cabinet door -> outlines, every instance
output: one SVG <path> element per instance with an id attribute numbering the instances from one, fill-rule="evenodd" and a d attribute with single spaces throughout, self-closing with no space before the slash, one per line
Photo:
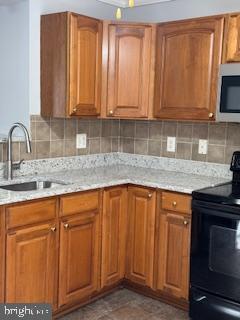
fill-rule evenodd
<path id="1" fill-rule="evenodd" d="M 127 277 L 129 280 L 139 284 L 151 287 L 153 286 L 153 271 L 154 249 L 155 223 L 155 208 L 156 196 L 155 192 L 150 189 L 135 187 L 130 187 L 129 190 L 128 217 L 129 215 L 129 226 L 127 242 Z"/>
<path id="2" fill-rule="evenodd" d="M 96 210 L 79 214 L 72 218 L 69 218 L 61 222 L 60 237 L 60 253 L 59 296 L 59 305 L 70 304 L 80 300 L 88 296 L 98 289 L 99 269 L 100 232 L 99 231 L 99 214 Z"/>
<path id="3" fill-rule="evenodd" d="M 56 304 L 57 274 L 57 265 L 58 267 L 57 255 L 58 251 L 57 246 L 57 234 L 55 225 L 46 224 L 11 232 L 11 231 L 7 234 L 6 261 L 6 303 L 51 303 L 55 308 Z"/>
<path id="4" fill-rule="evenodd" d="M 160 221 L 157 248 L 156 252 L 157 270 L 157 289 L 163 291 L 172 296 L 179 298 L 188 299 L 189 281 L 189 266 L 190 244 L 190 217 L 185 217 L 181 214 L 171 213 L 165 212 L 160 212 L 159 221 Z"/>
<path id="5" fill-rule="evenodd" d="M 223 26 L 224 19 L 221 17 L 208 18 L 162 24 L 158 25 L 157 38 L 156 76 L 155 91 L 155 116 L 164 119 L 179 119 L 214 120 L 214 115 L 216 104 L 218 71 L 221 59 L 222 44 Z"/>
<path id="6" fill-rule="evenodd" d="M 107 41 L 108 49 L 107 84 L 107 116 L 129 118 L 139 118 L 148 116 L 150 78 L 151 58 L 151 42 L 152 30 L 151 26 L 140 25 L 110 24 L 108 27 L 108 43 Z"/>
<path id="7" fill-rule="evenodd" d="M 101 281 L 102 287 L 112 285 L 125 277 L 125 264 L 126 242 L 127 209 L 127 187 L 118 187 L 116 188 L 112 188 L 104 192 L 103 216 L 102 233 L 102 264 Z"/>
<path id="8" fill-rule="evenodd" d="M 102 35 L 102 22 L 98 20 L 74 14 L 70 14 L 70 38 L 69 59 L 70 67 L 69 102 L 69 113 L 73 116 L 92 116 L 100 114 L 101 94 L 101 65 Z"/>
<path id="9" fill-rule="evenodd" d="M 224 50 L 225 48 L 223 63 L 234 62 L 240 62 L 240 16 L 239 14 L 236 14 L 228 16 L 226 23 L 226 30 L 224 42 Z"/>

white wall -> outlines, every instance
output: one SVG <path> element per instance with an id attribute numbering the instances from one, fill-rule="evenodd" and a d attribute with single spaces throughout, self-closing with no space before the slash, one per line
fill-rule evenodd
<path id="1" fill-rule="evenodd" d="M 139 7 L 135 7 L 134 9 L 126 9 L 124 13 L 124 18 L 128 20 L 136 21 L 151 22 L 155 22 L 170 21 L 182 19 L 212 15 L 224 13 L 235 12 L 240 11 L 240 0 L 174 0 L 174 1 Z"/>
<path id="2" fill-rule="evenodd" d="M 95 0 L 30 0 L 30 114 L 40 114 L 40 18 L 41 14 L 67 11 L 71 11 L 95 17 L 103 19 L 114 19 L 115 11 L 115 7 L 105 4 L 101 3 Z"/>
<path id="3" fill-rule="evenodd" d="M 17 121 L 23 122 L 27 126 L 29 126 L 29 20 L 28 1 L 25 0 L 20 3 L 8 6 L 0 7 L 0 41 L 1 45 L 0 56 L 0 134 L 6 134 L 13 123 Z"/>

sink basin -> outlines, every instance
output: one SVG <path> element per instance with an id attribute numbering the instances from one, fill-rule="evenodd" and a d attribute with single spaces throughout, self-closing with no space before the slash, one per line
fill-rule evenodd
<path id="1" fill-rule="evenodd" d="M 27 182 L 23 183 L 13 184 L 0 186 L 0 189 L 3 189 L 11 191 L 29 191 L 45 189 L 52 188 L 56 187 L 60 185 L 64 185 L 66 184 L 62 182 L 44 181 L 30 181 L 32 182 Z"/>

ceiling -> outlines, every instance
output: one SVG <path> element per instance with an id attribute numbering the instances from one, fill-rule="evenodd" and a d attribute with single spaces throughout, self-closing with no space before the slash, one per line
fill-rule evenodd
<path id="1" fill-rule="evenodd" d="M 4 6 L 13 4 L 19 2 L 24 1 L 22 0 L 0 0 L 0 6 Z"/>
<path id="2" fill-rule="evenodd" d="M 126 8 L 130 5 L 128 5 L 129 1 L 127 0 L 97 0 L 99 1 L 110 4 L 116 6 L 124 8 Z M 135 6 L 148 5 L 163 2 L 170 1 L 174 1 L 172 0 L 135 0 Z"/>

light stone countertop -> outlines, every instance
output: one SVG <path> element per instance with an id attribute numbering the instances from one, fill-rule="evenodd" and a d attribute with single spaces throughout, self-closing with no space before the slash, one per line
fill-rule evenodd
<path id="1" fill-rule="evenodd" d="M 0 189 L 0 205 L 10 204 L 30 200 L 53 196 L 76 192 L 125 184 L 135 184 L 143 186 L 191 194 L 193 190 L 215 185 L 229 181 L 230 179 L 192 174 L 173 171 L 167 171 L 159 169 L 148 168 L 125 165 L 121 165 L 112 165 L 92 168 L 64 170 L 65 171 L 53 172 L 31 176 L 23 176 L 12 181 L 12 183 L 23 182 L 37 180 L 51 180 L 64 182 L 67 185 L 61 185 L 51 189 L 45 189 L 33 191 L 19 192 L 8 191 Z M 8 184 L 6 181 L 0 181 L 1 185 Z"/>

